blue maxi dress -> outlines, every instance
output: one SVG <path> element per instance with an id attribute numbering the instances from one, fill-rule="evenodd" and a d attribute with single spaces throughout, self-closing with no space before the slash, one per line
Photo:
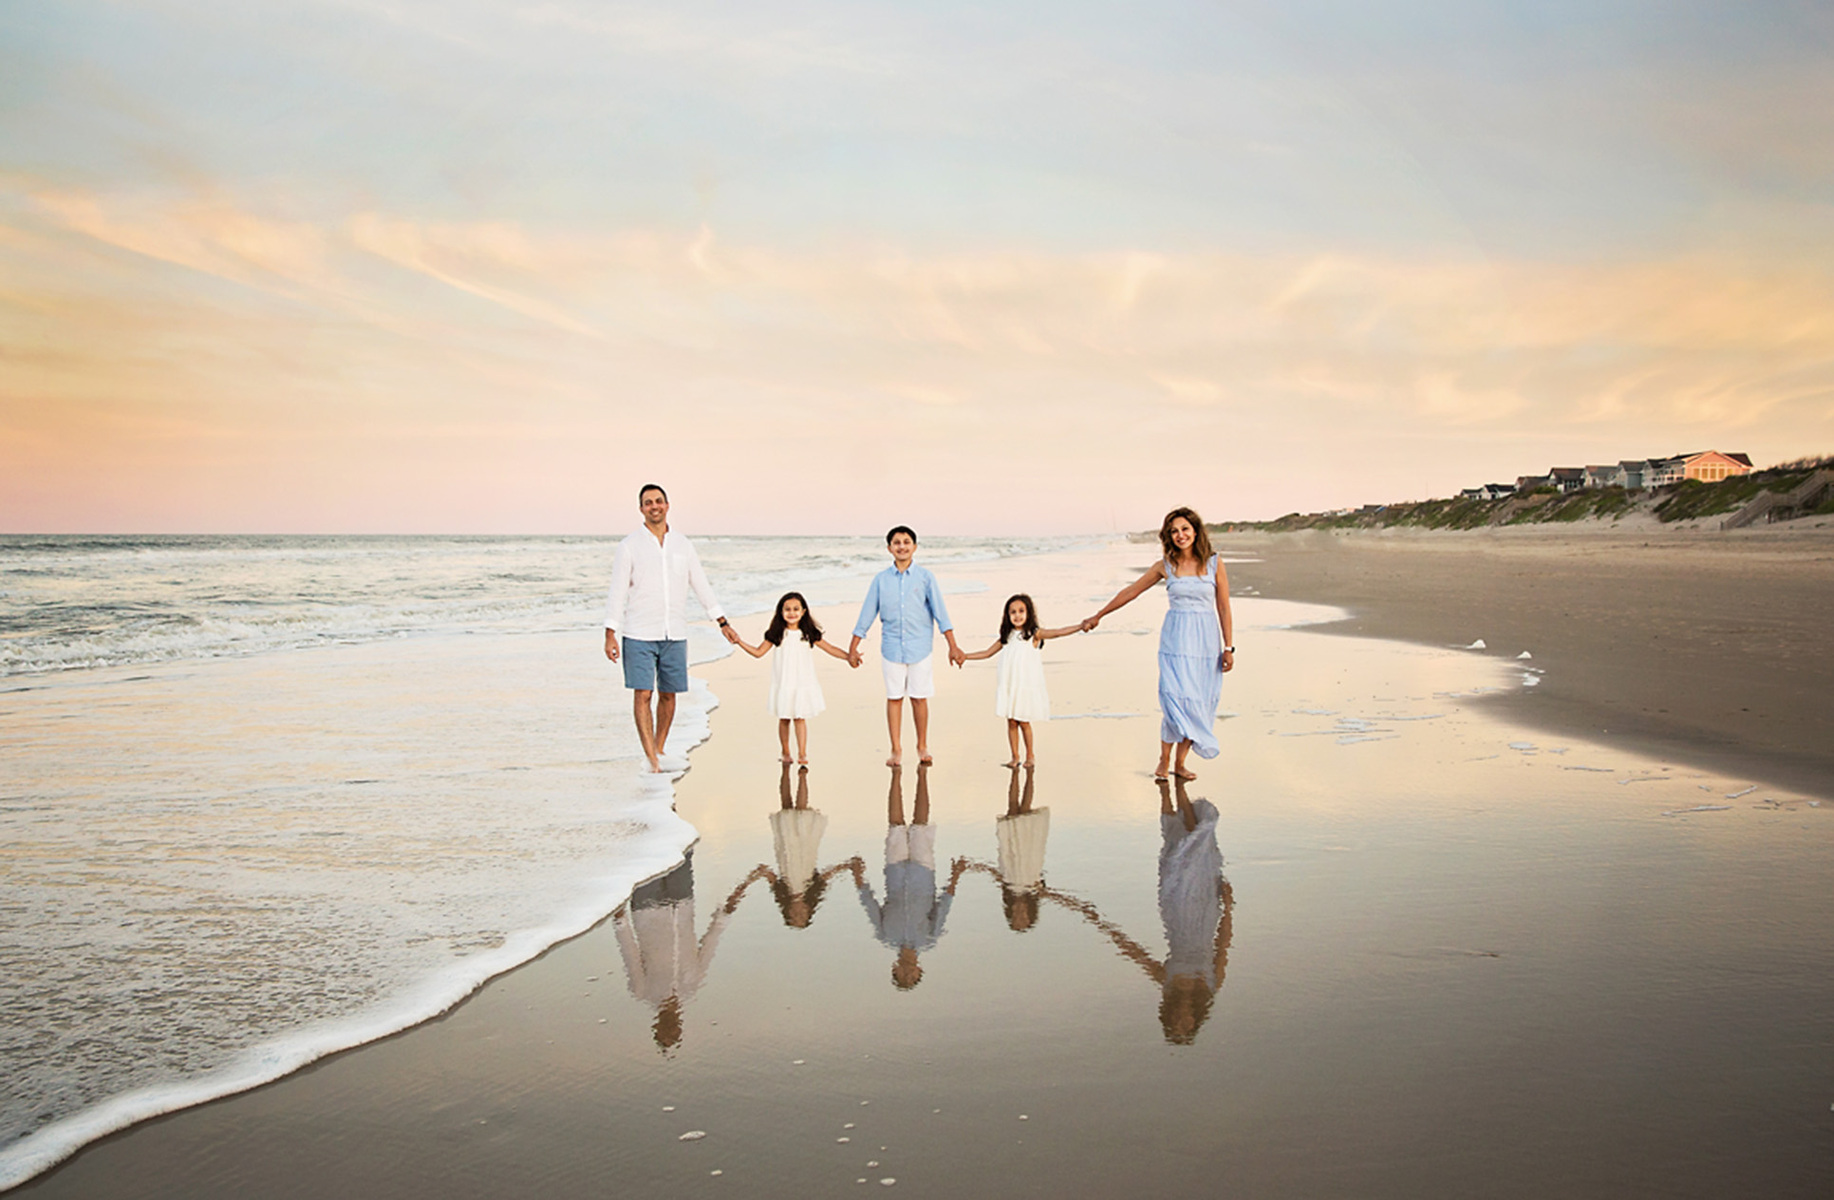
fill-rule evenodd
<path id="1" fill-rule="evenodd" d="M 1166 560 L 1168 607 L 1159 642 L 1159 700 L 1162 712 L 1161 742 L 1173 743 L 1189 740 L 1199 757 L 1216 758 L 1220 749 L 1213 730 L 1222 681 L 1220 624 L 1216 606 L 1217 556 L 1211 555 L 1201 575 L 1186 577 L 1175 576 L 1172 561 Z"/>

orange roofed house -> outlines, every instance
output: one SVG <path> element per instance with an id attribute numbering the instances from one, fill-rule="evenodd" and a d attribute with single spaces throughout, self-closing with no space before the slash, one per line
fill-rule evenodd
<path id="1" fill-rule="evenodd" d="M 1662 486 L 1688 480 L 1714 482 L 1749 473 L 1754 469 L 1748 454 L 1728 454 L 1711 450 L 1703 452 L 1675 456 L 1669 459 L 1652 461 L 1645 485 L 1651 487 Z"/>

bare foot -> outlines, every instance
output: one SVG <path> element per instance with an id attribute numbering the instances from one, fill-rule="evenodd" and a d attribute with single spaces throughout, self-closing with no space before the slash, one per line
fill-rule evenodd
<path id="1" fill-rule="evenodd" d="M 803 768 L 806 769 L 808 765 L 808 760 L 806 756 L 802 756 L 797 759 L 798 765 Z"/>
<path id="2" fill-rule="evenodd" d="M 790 765 L 793 761 L 791 756 L 787 752 L 781 756 L 780 761 L 782 765 Z"/>
<path id="3" fill-rule="evenodd" d="M 1162 764 L 1155 767 L 1152 772 L 1152 777 L 1155 781 L 1164 782 L 1168 780 L 1170 776 L 1169 769 L 1167 765 Z"/>
<path id="4" fill-rule="evenodd" d="M 886 766 L 896 768 L 901 766 L 901 756 L 897 754 L 893 754 L 885 761 Z"/>
<path id="5" fill-rule="evenodd" d="M 928 766 L 933 764 L 933 758 L 929 751 L 919 748 L 919 765 Z"/>
<path id="6" fill-rule="evenodd" d="M 1176 777 L 1182 780 L 1189 781 L 1197 778 L 1196 773 L 1186 769 L 1180 769 L 1175 772 Z"/>
<path id="7" fill-rule="evenodd" d="M 1016 757 L 1008 760 L 1001 765 L 1006 768 L 1016 768 L 1020 765 L 1019 761 Z"/>
<path id="8" fill-rule="evenodd" d="M 1023 766 L 1028 769 L 1031 769 L 1035 767 L 1035 759 L 1029 757 L 1024 760 Z"/>

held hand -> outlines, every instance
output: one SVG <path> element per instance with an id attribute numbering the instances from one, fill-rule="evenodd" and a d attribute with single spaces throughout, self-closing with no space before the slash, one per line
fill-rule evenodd
<path id="1" fill-rule="evenodd" d="M 736 645 L 739 643 L 739 637 L 735 629 L 730 624 L 724 623 L 720 625 L 721 633 L 729 643 Z"/>
<path id="2" fill-rule="evenodd" d="M 961 667 L 965 662 L 965 652 L 958 647 L 952 646 L 949 653 L 950 662 L 957 667 Z"/>
<path id="3" fill-rule="evenodd" d="M 853 649 L 848 656 L 848 661 L 851 668 L 857 668 L 861 666 L 864 658 L 858 649 Z"/>
<path id="4" fill-rule="evenodd" d="M 1084 619 L 1080 624 L 1081 632 L 1090 632 L 1097 628 L 1099 624 L 1099 618 L 1092 616 Z"/>

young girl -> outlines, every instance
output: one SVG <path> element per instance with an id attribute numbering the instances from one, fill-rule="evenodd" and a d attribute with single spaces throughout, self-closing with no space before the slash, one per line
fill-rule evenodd
<path id="1" fill-rule="evenodd" d="M 1032 722 L 1050 720 L 1049 701 L 1044 680 L 1041 651 L 1044 641 L 1081 631 L 1079 624 L 1047 630 L 1040 628 L 1031 598 L 1025 594 L 1016 594 L 1007 600 L 998 640 L 987 649 L 964 655 L 965 659 L 978 660 L 1000 655 L 996 694 L 996 714 L 1006 718 L 1011 756 L 1004 766 L 1020 767 L 1020 742 L 1023 737 L 1025 767 L 1034 765 Z"/>
<path id="2" fill-rule="evenodd" d="M 737 644 L 756 659 L 775 648 L 769 697 L 769 710 L 778 718 L 782 763 L 791 763 L 789 739 L 793 723 L 797 747 L 796 763 L 807 766 L 807 736 L 806 719 L 822 712 L 826 705 L 814 671 L 813 648 L 819 648 L 834 657 L 847 661 L 849 655 L 822 639 L 821 630 L 807 610 L 807 603 L 799 592 L 790 592 L 780 598 L 773 618 L 759 645 L 752 645 L 738 637 Z"/>

